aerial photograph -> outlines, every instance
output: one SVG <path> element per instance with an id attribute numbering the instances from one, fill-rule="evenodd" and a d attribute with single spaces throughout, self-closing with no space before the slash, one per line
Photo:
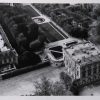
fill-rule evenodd
<path id="1" fill-rule="evenodd" d="M 68 3 L 0 3 L 0 96 L 100 96 L 100 3 L 78 3 L 74 4 Z"/>

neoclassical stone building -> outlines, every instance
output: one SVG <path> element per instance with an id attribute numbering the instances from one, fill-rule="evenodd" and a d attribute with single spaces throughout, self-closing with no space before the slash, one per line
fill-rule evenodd
<path id="1" fill-rule="evenodd" d="M 77 42 L 73 42 L 69 44 L 65 44 L 67 45 L 63 48 L 64 62 L 66 69 L 68 75 L 74 80 L 78 80 L 77 84 L 80 85 L 84 85 L 89 84 L 96 81 L 100 80 L 100 50 L 93 44 L 91 42 L 85 41 L 79 43 L 76 41 Z"/>

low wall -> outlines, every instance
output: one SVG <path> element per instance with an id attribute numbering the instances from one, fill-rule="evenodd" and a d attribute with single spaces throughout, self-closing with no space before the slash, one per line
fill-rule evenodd
<path id="1" fill-rule="evenodd" d="M 47 67 L 51 64 L 50 63 L 49 61 L 46 62 L 37 64 L 37 65 L 30 66 L 23 68 L 14 70 L 14 71 L 6 73 L 7 74 L 2 75 L 2 80 L 6 79 L 19 75 L 32 71 L 38 69 L 45 67 Z"/>

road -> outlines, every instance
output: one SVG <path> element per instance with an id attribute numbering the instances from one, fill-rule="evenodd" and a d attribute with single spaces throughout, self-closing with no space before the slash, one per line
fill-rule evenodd
<path id="1" fill-rule="evenodd" d="M 54 81 L 59 80 L 59 73 L 64 70 L 65 70 L 65 67 L 60 68 L 48 67 L 49 68 L 44 68 L 30 72 L 26 73 L 22 75 L 17 76 L 6 80 L 1 81 L 0 84 L 0 96 L 17 96 L 29 94 L 33 92 L 35 88 L 34 87 L 34 82 L 39 81 L 42 76 L 46 76 L 48 78 L 53 80 Z"/>

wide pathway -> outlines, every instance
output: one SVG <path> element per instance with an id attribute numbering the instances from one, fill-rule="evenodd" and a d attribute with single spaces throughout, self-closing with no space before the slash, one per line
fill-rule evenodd
<path id="1" fill-rule="evenodd" d="M 52 79 L 54 81 L 59 80 L 59 73 L 65 69 L 64 67 L 60 68 L 49 67 L 45 68 L 44 68 L 30 72 L 26 73 L 22 75 L 17 76 L 6 80 L 2 80 L 0 83 L 0 96 L 17 96 L 29 94 L 33 92 L 34 90 L 34 82 L 39 81 L 42 76 L 46 76 L 48 78 Z"/>

